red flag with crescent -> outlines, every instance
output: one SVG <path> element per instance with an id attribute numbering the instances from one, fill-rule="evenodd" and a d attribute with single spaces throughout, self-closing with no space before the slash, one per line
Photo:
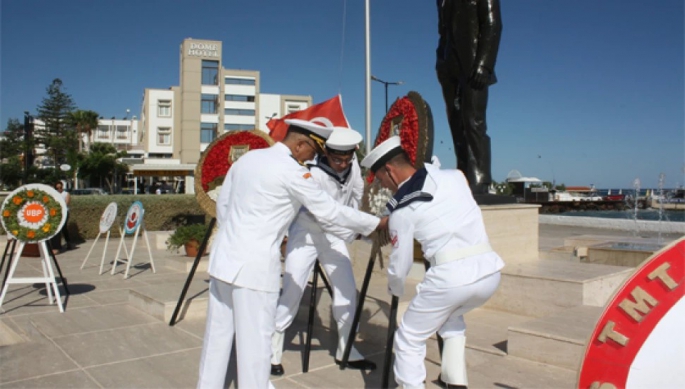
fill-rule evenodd
<path id="1" fill-rule="evenodd" d="M 273 118 L 266 124 L 270 130 L 269 135 L 275 141 L 283 140 L 287 132 L 288 125 L 285 123 L 284 119 L 300 119 L 315 122 L 327 126 L 349 127 L 349 123 L 344 113 L 341 100 L 341 96 L 338 95 L 330 99 L 300 111 L 294 112 L 280 118 Z"/>

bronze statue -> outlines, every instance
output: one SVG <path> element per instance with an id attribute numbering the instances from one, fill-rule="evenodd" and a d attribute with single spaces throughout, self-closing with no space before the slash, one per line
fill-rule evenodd
<path id="1" fill-rule="evenodd" d="M 499 0 L 437 0 L 440 39 L 437 53 L 436 71 L 443 93 L 457 160 L 457 168 L 463 172 L 468 179 L 473 195 L 486 194 L 492 181 L 491 172 L 491 154 L 490 139 L 486 132 L 486 111 L 488 96 L 488 87 L 497 81 L 494 70 L 502 27 Z"/>

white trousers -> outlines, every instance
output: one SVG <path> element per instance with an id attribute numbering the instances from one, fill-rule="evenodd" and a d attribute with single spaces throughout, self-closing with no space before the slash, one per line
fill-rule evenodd
<path id="1" fill-rule="evenodd" d="M 205 332 L 197 388 L 207 389 L 224 388 L 234 336 L 236 341 L 237 368 L 238 372 L 237 387 L 246 389 L 273 388 L 269 380 L 270 372 L 271 338 L 274 328 L 274 319 L 278 293 L 259 291 L 238 287 L 224 282 L 212 277 L 210 281 L 210 290 Z"/>
<path id="2" fill-rule="evenodd" d="M 322 233 L 305 233 L 300 230 L 289 236 L 286 250 L 285 273 L 283 278 L 282 293 L 278 300 L 278 306 L 276 312 L 275 331 L 282 333 L 292 324 L 297 313 L 303 293 L 310 275 L 318 258 L 330 281 L 333 292 L 332 312 L 338 328 L 339 340 L 335 359 L 341 359 L 354 315 L 357 295 L 355 281 L 348 250 L 345 242 L 339 239 L 329 239 Z M 274 350 L 271 363 L 281 364 L 282 347 L 276 344 L 281 350 Z M 364 359 L 353 346 L 349 361 Z"/>
<path id="3" fill-rule="evenodd" d="M 417 287 L 418 293 L 412 300 L 403 317 L 395 336 L 395 356 L 394 371 L 397 383 L 401 386 L 408 387 L 423 388 L 426 375 L 426 371 L 424 363 L 427 339 L 436 331 L 445 339 L 457 336 L 463 336 L 466 328 L 463 315 L 468 312 L 484 304 L 495 293 L 500 281 L 500 273 L 498 272 L 481 279 L 471 284 L 451 288 L 439 289 L 433 289 L 421 288 L 421 284 Z"/>

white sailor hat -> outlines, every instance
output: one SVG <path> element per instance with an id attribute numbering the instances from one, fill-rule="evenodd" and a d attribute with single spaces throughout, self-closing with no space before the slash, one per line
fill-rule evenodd
<path id="1" fill-rule="evenodd" d="M 389 138 L 377 146 L 362 160 L 361 165 L 363 167 L 368 168 L 374 173 L 393 157 L 401 153 L 403 150 L 401 146 L 401 141 L 399 136 L 394 136 Z"/>
<path id="2" fill-rule="evenodd" d="M 313 122 L 299 119 L 286 119 L 285 123 L 289 125 L 288 131 L 294 131 L 306 135 L 317 143 L 321 151 L 323 152 L 325 143 L 333 131 L 331 127 L 324 126 Z"/>
<path id="3" fill-rule="evenodd" d="M 331 150 L 346 153 L 355 150 L 363 138 L 357 131 L 344 127 L 333 127 L 333 131 L 326 142 L 326 147 Z"/>

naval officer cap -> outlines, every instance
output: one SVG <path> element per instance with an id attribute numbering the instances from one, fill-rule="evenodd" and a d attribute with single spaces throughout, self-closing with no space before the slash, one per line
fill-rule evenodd
<path id="1" fill-rule="evenodd" d="M 394 157 L 400 154 L 404 151 L 401 146 L 400 136 L 394 136 L 389 138 L 377 146 L 362 160 L 361 165 L 366 168 L 370 169 L 374 173 Z"/>
<path id="2" fill-rule="evenodd" d="M 321 153 L 324 149 L 326 141 L 334 130 L 330 127 L 321 125 L 314 122 L 298 119 L 286 119 L 285 123 L 289 125 L 288 131 L 291 131 L 303 134 L 315 141 L 319 148 Z"/>
<path id="3" fill-rule="evenodd" d="M 326 142 L 326 148 L 336 154 L 349 154 L 356 150 L 358 145 L 362 140 L 362 136 L 357 131 L 344 127 L 333 127 L 333 131 L 332 133 Z"/>

